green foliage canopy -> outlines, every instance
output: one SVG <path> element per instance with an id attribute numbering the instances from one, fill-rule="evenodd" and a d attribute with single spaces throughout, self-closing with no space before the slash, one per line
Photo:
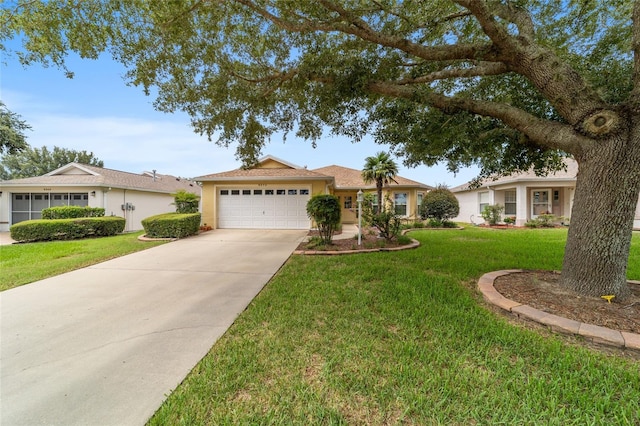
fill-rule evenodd
<path id="1" fill-rule="evenodd" d="M 17 153 L 27 148 L 26 136 L 24 135 L 24 131 L 32 128 L 22 119 L 21 119 L 19 115 L 10 111 L 2 101 L 0 101 L 0 154 L 4 153 L 13 154 Z"/>
<path id="2" fill-rule="evenodd" d="M 104 166 L 103 161 L 94 156 L 94 152 L 80 151 L 70 149 L 62 148 L 55 146 L 50 151 L 45 145 L 41 148 L 33 148 L 27 145 L 22 151 L 3 155 L 0 159 L 0 179 L 4 180 L 40 176 L 72 162 L 100 167 Z"/>
<path id="3" fill-rule="evenodd" d="M 371 132 L 379 142 L 390 143 L 409 166 L 446 161 L 452 171 L 476 163 L 484 175 L 528 169 L 532 163 L 539 172 L 560 167 L 560 156 L 580 148 L 567 139 L 589 112 L 633 100 L 638 94 L 638 72 L 633 73 L 632 0 L 598 1 L 565 0 L 556 2 L 521 0 L 515 2 L 458 0 L 360 2 L 356 0 L 342 1 L 294 2 L 281 0 L 172 2 L 77 0 L 51 0 L 47 1 L 9 1 L 0 6 L 0 47 L 19 33 L 26 49 L 17 53 L 23 64 L 40 63 L 60 66 L 71 77 L 64 60 L 71 51 L 95 60 L 105 50 L 129 68 L 128 81 L 149 91 L 154 87 L 159 90 L 155 106 L 162 111 L 184 110 L 191 115 L 194 129 L 225 146 L 237 142 L 237 155 L 249 165 L 257 159 L 265 142 L 276 131 L 316 141 L 327 127 L 333 133 L 347 136 L 356 141 Z"/>

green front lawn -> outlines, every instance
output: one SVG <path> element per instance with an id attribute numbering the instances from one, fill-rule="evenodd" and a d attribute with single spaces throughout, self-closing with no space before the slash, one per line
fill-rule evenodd
<path id="1" fill-rule="evenodd" d="M 64 241 L 41 242 L 0 246 L 0 291 L 5 290 L 76 269 L 84 267 L 127 254 L 153 247 L 165 242 L 141 242 L 136 238 L 144 232 L 138 232 L 109 237 Z"/>
<path id="2" fill-rule="evenodd" d="M 567 230 L 495 230 L 468 228 L 462 231 L 420 231 L 410 234 L 423 244 L 416 250 L 331 257 L 293 256 L 150 420 L 152 425 L 302 424 L 345 425 L 417 424 L 421 425 L 450 424 L 543 424 L 547 425 L 640 424 L 640 363 L 623 357 L 607 356 L 543 331 L 532 331 L 509 324 L 507 320 L 487 309 L 475 289 L 476 280 L 485 272 L 509 268 L 538 269 L 560 269 Z M 635 233 L 629 266 L 629 279 L 640 279 L 640 236 Z"/>

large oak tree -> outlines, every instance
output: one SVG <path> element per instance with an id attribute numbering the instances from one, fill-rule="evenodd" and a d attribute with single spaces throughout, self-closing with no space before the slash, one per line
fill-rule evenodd
<path id="1" fill-rule="evenodd" d="M 453 0 L 357 1 L 224 0 L 144 1 L 51 0 L 4 2 L 1 10 L 0 41 L 20 35 L 25 49 L 18 53 L 25 64 L 37 62 L 65 67 L 65 55 L 72 51 L 93 59 L 106 50 L 129 68 L 128 81 L 149 91 L 157 88 L 156 108 L 165 111 L 184 110 L 191 115 L 195 129 L 222 144 L 238 143 L 238 156 L 247 162 L 254 162 L 269 135 L 283 130 L 314 141 L 325 129 L 357 139 L 370 132 L 380 141 L 391 143 L 409 166 L 447 161 L 452 171 L 461 165 L 478 164 L 484 176 L 534 168 L 541 173 L 560 166 L 562 155 L 571 155 L 580 165 L 562 275 L 564 285 L 590 295 L 614 294 L 621 300 L 629 294 L 626 273 L 634 213 L 640 188 L 640 0 Z"/>

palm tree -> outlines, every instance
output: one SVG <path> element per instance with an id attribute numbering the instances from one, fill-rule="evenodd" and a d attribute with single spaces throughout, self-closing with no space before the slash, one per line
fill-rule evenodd
<path id="1" fill-rule="evenodd" d="M 398 166 L 391 158 L 389 154 L 384 152 L 379 152 L 374 156 L 370 156 L 365 159 L 365 165 L 361 175 L 365 183 L 375 182 L 377 190 L 378 202 L 378 213 L 384 211 L 384 204 L 382 198 L 382 192 L 383 186 L 389 184 L 391 181 L 397 183 L 394 179 L 398 172 Z"/>

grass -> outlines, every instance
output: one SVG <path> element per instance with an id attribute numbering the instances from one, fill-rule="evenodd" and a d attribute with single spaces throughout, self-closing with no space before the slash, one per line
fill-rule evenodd
<path id="1" fill-rule="evenodd" d="M 552 334 L 516 327 L 486 308 L 475 290 L 476 280 L 485 272 L 505 268 L 560 269 L 567 230 L 493 230 L 470 228 L 460 231 L 418 231 L 410 234 L 423 244 L 418 249 L 392 253 L 378 253 L 331 257 L 293 256 L 148 422 L 152 425 L 301 424 L 309 425 L 406 424 L 434 425 L 443 424 L 535 424 L 562 425 L 640 424 L 640 378 L 637 361 L 589 350 Z M 640 236 L 636 233 L 629 262 L 629 279 L 640 279 Z"/>
<path id="2" fill-rule="evenodd" d="M 0 246 L 0 291 L 2 291 L 66 272 L 98 263 L 110 259 L 152 247 L 165 242 L 141 242 L 136 238 L 144 232 L 137 232 L 110 237 L 65 241 L 54 241 Z"/>

